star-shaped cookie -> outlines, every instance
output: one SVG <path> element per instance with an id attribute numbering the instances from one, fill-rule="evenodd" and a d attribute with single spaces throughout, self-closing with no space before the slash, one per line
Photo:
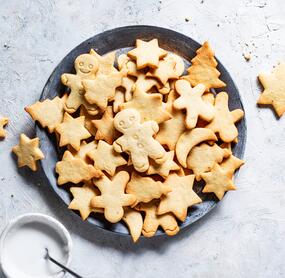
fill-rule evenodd
<path id="1" fill-rule="evenodd" d="M 201 203 L 202 201 L 198 195 L 193 191 L 193 186 L 195 175 L 179 176 L 175 173 L 168 176 L 164 184 L 170 187 L 173 190 L 165 196 L 163 196 L 157 210 L 158 216 L 165 213 L 172 212 L 177 218 L 183 222 L 186 219 L 188 207 Z"/>
<path id="2" fill-rule="evenodd" d="M 97 130 L 95 137 L 96 140 L 105 140 L 107 143 L 112 144 L 114 140 L 117 133 L 113 123 L 114 121 L 112 107 L 110 106 L 108 106 L 101 119 L 92 121 L 93 124 Z"/>
<path id="3" fill-rule="evenodd" d="M 86 163 L 90 163 L 90 158 L 86 155 L 90 152 L 96 149 L 97 147 L 97 141 L 95 140 L 88 143 L 86 141 L 82 141 L 80 147 L 79 151 L 74 151 L 74 149 L 70 146 L 67 147 L 68 150 L 72 153 L 75 158 L 80 158 L 86 162 Z"/>
<path id="4" fill-rule="evenodd" d="M 152 120 L 158 122 L 156 123 L 161 123 L 171 118 L 171 114 L 164 109 L 162 107 L 162 95 L 160 94 L 148 94 L 144 92 L 137 90 L 136 90 L 133 95 L 133 99 L 132 100 L 121 105 L 121 109 L 133 108 L 140 112 L 142 122 L 148 121 Z"/>
<path id="5" fill-rule="evenodd" d="M 94 180 L 95 185 L 100 189 L 101 195 L 93 198 L 91 202 L 91 206 L 95 208 L 104 208 L 104 215 L 107 220 L 112 223 L 115 223 L 121 220 L 124 214 L 124 210 L 123 207 L 130 206 L 134 204 L 136 200 L 135 196 L 130 194 L 125 194 L 125 188 L 129 180 L 129 174 L 125 171 L 120 171 L 114 176 L 112 180 L 104 175 L 102 178 Z"/>
<path id="6" fill-rule="evenodd" d="M 180 166 L 178 164 L 173 161 L 174 155 L 174 151 L 170 151 L 166 153 L 166 160 L 162 164 L 158 164 L 156 163 L 152 160 L 150 161 L 150 165 L 147 171 L 147 175 L 157 174 L 164 178 L 168 178 L 166 177 L 168 176 L 170 171 L 180 170 Z"/>
<path id="7" fill-rule="evenodd" d="M 6 136 L 6 130 L 5 132 L 4 127 L 8 124 L 9 120 L 8 118 L 4 117 L 5 118 L 0 118 L 0 138 L 5 138 Z"/>
<path id="8" fill-rule="evenodd" d="M 114 97 L 116 88 L 120 86 L 122 82 L 122 78 L 123 76 L 122 72 L 115 71 L 107 74 L 100 74 L 99 72 L 94 80 L 86 80 L 82 81 L 83 86 L 86 92 L 84 96 L 88 103 L 92 104 L 96 104 L 101 110 L 105 110 L 108 104 L 108 101 L 112 100 Z"/>
<path id="9" fill-rule="evenodd" d="M 140 211 L 144 211 L 145 212 L 145 216 L 143 225 L 142 234 L 146 237 L 152 237 L 156 232 L 160 225 L 167 235 L 172 236 L 178 233 L 179 231 L 179 227 L 175 218 L 173 214 L 171 213 L 167 213 L 162 215 L 158 215 L 156 214 L 157 210 L 157 204 L 158 204 L 157 200 L 154 200 L 148 203 L 139 203 L 135 208 Z"/>
<path id="10" fill-rule="evenodd" d="M 128 52 L 128 56 L 136 60 L 138 70 L 146 67 L 157 68 L 159 63 L 159 59 L 167 55 L 167 51 L 164 50 L 159 47 L 157 39 L 151 39 L 153 40 L 147 42 L 139 39 L 137 39 L 136 42 L 136 48 Z"/>
<path id="11" fill-rule="evenodd" d="M 160 198 L 162 196 L 161 195 L 169 193 L 172 189 L 168 186 L 163 184 L 159 181 L 156 181 L 149 177 L 145 177 L 141 176 L 134 171 L 132 175 L 131 179 L 127 185 L 126 190 L 127 193 L 132 194 L 136 196 L 137 203 L 142 202 L 148 202 L 154 199 Z"/>
<path id="12" fill-rule="evenodd" d="M 232 177 L 233 177 L 235 171 L 241 167 L 244 163 L 244 161 L 238 158 L 233 155 L 230 156 L 230 157 L 223 161 L 220 165 L 221 168 Z"/>
<path id="13" fill-rule="evenodd" d="M 109 175 L 113 176 L 115 173 L 117 167 L 127 164 L 127 161 L 118 153 L 114 151 L 113 145 L 110 145 L 104 141 L 100 140 L 98 144 L 97 148 L 89 152 L 88 155 L 94 162 L 94 166 L 99 169 L 102 170 L 106 171 Z"/>
<path id="14" fill-rule="evenodd" d="M 228 102 L 228 94 L 225 92 L 221 92 L 216 96 L 215 103 L 215 115 L 213 119 L 206 127 L 206 128 L 210 129 L 214 132 L 219 134 L 220 138 L 225 142 L 231 142 L 235 139 L 236 139 L 238 135 L 238 131 L 235 125 L 235 123 L 239 121 L 243 117 L 244 113 L 241 109 L 237 109 L 232 111 L 229 111 Z"/>
<path id="15" fill-rule="evenodd" d="M 56 163 L 56 173 L 58 173 L 58 185 L 60 185 L 64 184 L 68 182 L 71 182 L 76 184 L 83 181 L 88 181 L 92 179 L 93 178 L 98 178 L 102 176 L 102 174 L 101 170 L 97 169 L 95 169 L 92 165 L 88 165 L 85 161 L 80 158 L 75 158 L 70 151 L 65 151 L 65 152 L 62 159 L 63 160 Z"/>
<path id="16" fill-rule="evenodd" d="M 186 109 L 186 127 L 190 129 L 195 127 L 199 118 L 209 122 L 213 119 L 215 112 L 214 107 L 210 103 L 206 102 L 202 99 L 202 95 L 203 95 L 205 91 L 205 87 L 203 84 L 199 84 L 193 88 L 191 86 L 189 82 L 185 80 L 178 80 L 175 84 L 175 88 L 180 97 L 174 101 L 173 106 L 177 109 Z"/>
<path id="17" fill-rule="evenodd" d="M 278 116 L 280 117 L 284 114 L 285 110 L 285 63 L 283 62 L 276 66 L 272 73 L 270 74 L 263 73 L 258 76 L 259 79 L 264 88 L 264 90 L 260 96 L 257 102 L 258 104 L 265 105 L 272 105 Z"/>
<path id="18" fill-rule="evenodd" d="M 100 195 L 99 190 L 94 186 L 92 182 L 87 182 L 81 187 L 71 187 L 70 190 L 74 198 L 73 199 L 69 205 L 68 208 L 74 210 L 78 210 L 83 220 L 87 219 L 91 212 L 95 212 L 93 208 L 90 205 L 92 199 L 96 196 Z"/>
<path id="19" fill-rule="evenodd" d="M 226 191 L 232 190 L 236 190 L 236 187 L 233 182 L 231 174 L 225 171 L 217 164 L 215 164 L 213 168 L 210 172 L 204 173 L 201 174 L 202 179 L 206 182 L 206 184 L 202 192 L 205 193 L 214 193 L 220 201 L 222 199 Z"/>
<path id="20" fill-rule="evenodd" d="M 25 134 L 21 134 L 20 137 L 19 144 L 13 147 L 12 150 L 17 156 L 18 158 L 18 167 L 28 166 L 31 170 L 35 171 L 37 170 L 37 166 L 36 161 L 44 158 L 44 154 L 42 152 L 39 148 L 39 138 L 29 139 Z"/>
<path id="21" fill-rule="evenodd" d="M 194 147 L 190 152 L 187 158 L 187 168 L 191 169 L 195 175 L 195 177 L 197 181 L 201 180 L 201 175 L 202 173 L 210 171 L 216 163 L 220 163 L 224 160 L 222 159 L 229 157 L 232 153 L 227 149 L 219 147 L 216 143 L 211 146 L 205 143 L 202 144 Z"/>
<path id="22" fill-rule="evenodd" d="M 55 127 L 62 122 L 64 114 L 64 104 L 66 100 L 67 96 L 68 95 L 64 95 L 62 98 L 56 97 L 51 100 L 47 99 L 43 101 L 42 102 L 38 101 L 32 105 L 26 107 L 24 111 L 28 112 L 34 121 L 38 121 L 41 125 L 43 128 L 47 127 L 50 133 L 54 132 Z"/>
<path id="23" fill-rule="evenodd" d="M 164 85 L 166 84 L 169 79 L 178 79 L 179 77 L 179 76 L 176 71 L 175 66 L 176 66 L 176 62 L 172 60 L 168 59 L 170 60 L 161 60 L 159 63 L 158 68 L 150 70 L 147 74 L 147 76 L 155 77 L 156 78 Z"/>
<path id="24" fill-rule="evenodd" d="M 63 122 L 57 126 L 55 130 L 60 136 L 60 141 L 59 143 L 60 147 L 70 144 L 74 149 L 78 151 L 80 148 L 80 144 L 81 140 L 89 138 L 91 135 L 88 131 L 84 126 L 84 122 L 85 118 L 84 116 L 77 117 L 79 118 L 74 118 L 67 113 L 65 113 L 64 116 Z"/>

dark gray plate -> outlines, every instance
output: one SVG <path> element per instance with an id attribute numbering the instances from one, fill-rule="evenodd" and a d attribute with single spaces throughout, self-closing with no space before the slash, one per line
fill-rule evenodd
<path id="1" fill-rule="evenodd" d="M 51 98 L 63 94 L 66 88 L 61 84 L 60 79 L 61 74 L 68 72 L 74 72 L 73 63 L 76 57 L 83 53 L 88 53 L 92 47 L 101 55 L 115 50 L 119 52 L 125 52 L 127 48 L 133 47 L 137 38 L 148 40 L 153 38 L 157 38 L 161 47 L 174 52 L 184 58 L 186 65 L 195 56 L 195 52 L 201 45 L 187 36 L 174 31 L 158 27 L 148 26 L 128 26 L 110 30 L 95 36 L 85 41 L 72 50 L 59 64 L 55 69 L 48 80 L 43 90 L 40 100 Z M 61 151 L 56 147 L 54 135 L 49 135 L 47 131 L 37 126 L 36 129 L 37 135 L 41 141 L 41 147 L 45 155 L 45 159 L 41 161 L 43 170 L 56 194 L 68 205 L 71 200 L 71 196 L 67 190 L 68 186 L 57 187 L 57 179 L 55 171 L 55 165 L 61 156 Z M 201 193 L 202 183 L 195 184 L 195 190 L 203 200 L 201 204 L 189 209 L 187 218 L 185 222 L 180 224 L 181 229 L 193 223 L 208 213 L 218 203 L 218 199 L 212 194 L 205 194 Z M 227 85 L 226 91 L 230 94 L 229 105 L 231 110 L 239 108 L 243 108 L 239 93 L 230 75 L 219 61 L 218 69 L 221 73 L 221 78 Z M 110 231 L 123 234 L 128 234 L 128 231 L 124 224 L 120 223 L 114 224 L 110 224 L 106 221 L 98 214 L 93 217 L 89 217 L 88 221 L 92 224 Z M 233 149 L 234 154 L 238 157 L 242 157 L 244 152 L 246 137 L 246 123 L 244 118 L 238 125 L 239 135 L 239 142 Z M 161 231 L 158 231 L 156 235 L 165 234 Z"/>

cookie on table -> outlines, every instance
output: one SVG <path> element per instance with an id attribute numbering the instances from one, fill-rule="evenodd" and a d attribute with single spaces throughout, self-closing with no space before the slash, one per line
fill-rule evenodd
<path id="1" fill-rule="evenodd" d="M 31 139 L 24 134 L 21 134 L 20 137 L 19 144 L 13 147 L 12 150 L 17 156 L 18 158 L 18 167 L 28 166 L 31 170 L 35 171 L 37 170 L 37 166 L 36 162 L 44 158 L 44 154 L 42 152 L 39 147 L 39 138 L 37 138 Z"/>
<path id="2" fill-rule="evenodd" d="M 271 74 L 264 73 L 260 73 L 258 77 L 264 89 L 257 102 L 258 104 L 265 105 L 272 105 L 275 111 L 280 118 L 284 114 L 285 110 L 285 62 L 281 63 L 275 67 Z"/>
<path id="3" fill-rule="evenodd" d="M 5 138 L 7 133 L 4 129 L 5 126 L 9 123 L 9 119 L 6 117 L 2 117 L 4 118 L 0 118 L 0 137 L 1 139 Z"/>

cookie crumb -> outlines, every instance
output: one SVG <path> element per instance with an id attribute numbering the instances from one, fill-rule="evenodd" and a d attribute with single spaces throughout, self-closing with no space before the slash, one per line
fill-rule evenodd
<path id="1" fill-rule="evenodd" d="M 13 198 L 14 196 L 12 193 L 10 197 Z"/>
<path id="2" fill-rule="evenodd" d="M 243 56 L 244 58 L 247 62 L 251 60 L 251 55 L 248 53 L 243 53 Z"/>
<path id="3" fill-rule="evenodd" d="M 220 24 L 217 24 L 217 27 L 220 27 Z"/>
<path id="4" fill-rule="evenodd" d="M 187 22 L 189 22 L 191 18 L 190 17 L 186 17 L 185 20 Z"/>

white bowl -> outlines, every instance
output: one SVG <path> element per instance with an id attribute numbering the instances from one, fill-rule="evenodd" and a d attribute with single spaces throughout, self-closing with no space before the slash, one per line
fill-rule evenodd
<path id="1" fill-rule="evenodd" d="M 11 221 L 9 223 L 2 233 L 0 240 L 0 265 L 5 275 L 9 278 L 58 278 L 64 275 L 63 271 L 52 263 L 44 259 L 45 247 L 49 248 L 49 254 L 67 267 L 69 265 L 71 257 L 72 241 L 69 233 L 65 227 L 57 220 L 47 215 L 36 213 L 30 213 L 22 215 Z"/>

